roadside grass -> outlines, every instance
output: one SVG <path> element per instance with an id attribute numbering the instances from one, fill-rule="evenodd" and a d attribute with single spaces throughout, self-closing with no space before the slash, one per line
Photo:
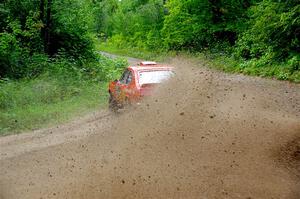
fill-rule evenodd
<path id="1" fill-rule="evenodd" d="M 274 78 L 280 80 L 286 80 L 291 82 L 300 83 L 300 68 L 297 69 L 293 68 L 295 64 L 288 65 L 285 63 L 272 63 L 269 59 L 261 60 L 252 60 L 248 61 L 235 59 L 232 55 L 231 57 L 225 54 L 216 53 L 212 53 L 208 51 L 200 52 L 195 52 L 181 51 L 177 52 L 173 51 L 151 51 L 134 47 L 130 47 L 130 45 L 127 47 L 115 45 L 110 42 L 99 42 L 98 40 L 97 45 L 97 50 L 116 54 L 125 56 L 129 56 L 137 58 L 158 61 L 164 61 L 169 60 L 176 56 L 181 56 L 192 59 L 196 59 L 206 64 L 210 68 L 220 70 L 229 73 L 237 73 L 252 76 L 258 76 L 268 78 Z M 299 66 L 300 60 L 298 64 Z"/>
<path id="2" fill-rule="evenodd" d="M 300 83 L 300 69 L 294 69 L 293 67 L 286 64 L 268 62 L 268 61 L 264 62 L 260 60 L 255 61 L 253 60 L 248 61 L 242 60 L 238 60 L 233 57 L 229 57 L 225 55 L 221 55 L 216 53 L 213 54 L 209 52 L 203 52 L 201 53 L 193 53 L 188 55 L 189 57 L 198 59 L 204 61 L 208 67 L 215 69 L 221 70 L 228 73 L 237 73 L 252 76 L 258 76 L 267 78 L 271 78 L 279 80 L 285 80 L 296 83 Z"/>
<path id="3" fill-rule="evenodd" d="M 95 53 L 96 59 L 90 60 L 83 62 L 76 62 L 65 57 L 59 57 L 53 60 L 46 60 L 41 71 L 38 75 L 26 77 L 22 79 L 16 79 L 0 78 L 0 136 L 19 133 L 63 123 L 70 120 L 75 117 L 83 115 L 89 112 L 104 108 L 107 104 L 108 95 L 107 90 L 108 82 L 113 79 L 119 76 L 120 74 L 128 64 L 125 59 L 115 59 L 113 60 Z M 36 65 L 42 65 L 38 61 Z"/>
<path id="4" fill-rule="evenodd" d="M 73 82 L 62 81 L 55 78 L 43 78 L 38 79 L 6 82 L 1 84 L 0 99 L 0 135 L 4 135 L 20 133 L 24 131 L 29 131 L 40 128 L 63 123 L 75 117 L 83 115 L 89 112 L 97 110 L 105 107 L 107 100 L 107 83 L 83 82 L 76 84 Z"/>

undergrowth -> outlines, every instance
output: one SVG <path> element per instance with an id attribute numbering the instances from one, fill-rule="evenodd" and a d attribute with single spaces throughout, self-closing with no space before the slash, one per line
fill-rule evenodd
<path id="1" fill-rule="evenodd" d="M 107 99 L 107 82 L 112 79 L 116 78 L 127 64 L 127 61 L 122 59 L 112 60 L 98 55 L 98 61 L 84 63 L 80 63 L 80 67 L 77 67 L 79 63 L 75 63 L 65 58 L 61 58 L 46 62 L 47 69 L 41 74 L 33 78 L 25 78 L 17 80 L 3 79 L 0 80 L 0 135 L 5 135 L 14 133 L 18 133 L 65 122 L 75 117 L 100 108 L 106 105 Z"/>

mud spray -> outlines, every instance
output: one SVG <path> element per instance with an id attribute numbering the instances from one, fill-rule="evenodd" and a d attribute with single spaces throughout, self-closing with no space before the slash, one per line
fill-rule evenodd
<path id="1" fill-rule="evenodd" d="M 70 198 L 74 199 L 125 198 L 242 198 L 300 198 L 300 90 L 299 85 L 234 75 L 227 75 L 203 68 L 191 67 L 202 63 L 187 62 L 176 58 L 171 64 L 177 67 L 176 77 L 158 89 L 153 97 L 144 100 L 140 106 L 118 116 L 111 116 L 111 128 L 106 130 L 96 129 L 98 133 L 84 140 L 65 144 L 42 151 L 34 152 L 24 157 L 19 161 L 32 162 L 32 168 L 29 163 L 15 167 L 11 165 L 13 161 L 4 165 L 13 167 L 8 175 L 26 175 L 26 180 L 11 186 L 3 186 L 3 198 Z M 25 168 L 21 173 L 16 170 L 21 167 Z M 7 184 L 14 183 L 8 180 Z"/>

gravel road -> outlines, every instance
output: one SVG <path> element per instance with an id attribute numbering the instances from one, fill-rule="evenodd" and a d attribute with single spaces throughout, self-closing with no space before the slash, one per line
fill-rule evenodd
<path id="1" fill-rule="evenodd" d="M 64 125 L 22 134 L 0 137 L 0 199 L 50 199 L 54 198 L 83 199 L 116 198 L 224 198 L 272 198 L 276 199 L 288 198 L 293 199 L 300 198 L 300 85 L 287 82 L 237 75 L 230 75 L 208 69 L 199 61 L 174 58 L 170 64 L 176 67 L 176 77 L 156 90 L 154 96 L 144 100 L 138 107 L 133 107 L 125 113 L 114 115 L 107 110 L 97 111 Z M 131 63 L 139 60 L 129 59 Z"/>

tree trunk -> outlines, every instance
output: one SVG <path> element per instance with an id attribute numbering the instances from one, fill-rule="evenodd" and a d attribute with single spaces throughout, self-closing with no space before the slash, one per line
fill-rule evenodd
<path id="1" fill-rule="evenodd" d="M 50 50 L 51 42 L 50 36 L 51 24 L 51 6 L 52 0 L 48 0 L 47 5 L 47 11 L 46 20 L 45 37 L 45 41 L 44 39 L 45 45 L 45 54 L 46 52 L 49 56 L 51 54 Z"/>
<path id="2" fill-rule="evenodd" d="M 46 44 L 45 39 L 45 17 L 44 19 L 45 15 L 45 0 L 40 0 L 40 21 L 42 22 L 43 26 L 41 28 L 41 38 L 43 43 L 43 47 L 45 50 L 45 42 Z"/>

